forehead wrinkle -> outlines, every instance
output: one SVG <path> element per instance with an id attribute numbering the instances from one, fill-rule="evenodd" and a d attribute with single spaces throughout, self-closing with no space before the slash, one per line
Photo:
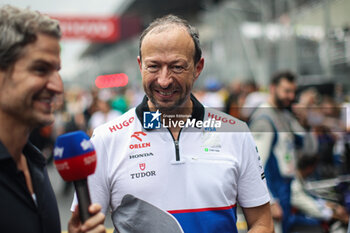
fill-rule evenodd
<path id="1" fill-rule="evenodd" d="M 163 32 L 175 30 L 173 29 L 177 28 L 182 29 L 188 33 L 187 29 L 184 26 L 176 24 L 177 23 L 169 23 L 167 24 L 159 25 L 154 28 L 151 30 L 149 32 L 145 37 L 150 34 L 155 33 L 159 33 Z"/>
<path id="2" fill-rule="evenodd" d="M 157 57 L 160 53 L 171 57 L 178 55 L 190 56 L 192 58 L 195 49 L 194 47 L 194 43 L 191 37 L 185 28 L 177 25 L 170 27 L 162 27 L 161 30 L 153 30 L 147 34 L 143 41 L 141 49 L 144 59 L 146 59 L 145 54 L 148 57 Z M 161 38 L 157 37 L 161 35 Z M 159 25 L 156 29 L 160 27 Z M 178 29 L 172 30 L 174 28 Z"/>

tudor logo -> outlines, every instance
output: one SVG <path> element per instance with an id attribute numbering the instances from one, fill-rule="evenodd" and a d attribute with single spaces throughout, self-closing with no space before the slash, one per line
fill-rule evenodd
<path id="1" fill-rule="evenodd" d="M 143 178 L 147 177 L 156 176 L 156 171 L 148 171 L 144 172 L 134 173 L 130 174 L 132 180 L 133 179 Z"/>
<path id="2" fill-rule="evenodd" d="M 139 167 L 143 172 L 145 170 L 146 166 L 146 164 L 145 163 L 141 163 L 140 162 Z"/>
<path id="3" fill-rule="evenodd" d="M 131 178 L 131 179 L 135 179 L 149 177 L 156 176 L 156 171 L 152 170 L 153 171 L 144 171 L 146 167 L 146 163 L 139 163 L 139 167 L 141 171 L 142 172 L 138 172 L 130 174 Z"/>
<path id="4" fill-rule="evenodd" d="M 142 142 L 142 138 L 139 136 L 146 136 L 147 134 L 141 131 L 137 131 L 139 132 L 134 132 L 134 134 L 130 136 L 133 137 Z"/>

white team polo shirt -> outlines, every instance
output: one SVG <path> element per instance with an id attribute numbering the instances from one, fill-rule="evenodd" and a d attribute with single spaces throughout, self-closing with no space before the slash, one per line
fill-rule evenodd
<path id="1" fill-rule="evenodd" d="M 185 232 L 194 233 L 214 233 L 237 232 L 236 225 L 236 208 L 237 204 L 243 207 L 255 207 L 265 204 L 270 200 L 259 155 L 252 137 L 246 124 L 238 119 L 213 109 L 203 107 L 192 95 L 193 111 L 192 118 L 205 121 L 211 118 L 221 122 L 221 126 L 225 128 L 224 132 L 212 127 L 208 128 L 182 128 L 177 142 L 167 128 L 147 130 L 143 128 L 143 111 L 149 111 L 146 97 L 138 107 L 130 110 L 116 119 L 96 128 L 91 139 L 98 156 L 96 172 L 88 178 L 92 202 L 101 204 L 104 214 L 110 206 L 112 212 L 116 210 L 125 194 L 130 194 L 172 214 L 178 221 Z"/>

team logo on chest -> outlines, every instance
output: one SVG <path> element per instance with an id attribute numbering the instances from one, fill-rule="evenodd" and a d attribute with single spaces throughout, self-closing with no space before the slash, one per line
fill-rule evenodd
<path id="1" fill-rule="evenodd" d="M 139 167 L 143 172 L 145 170 L 146 166 L 146 164 L 145 163 L 141 163 L 140 162 Z"/>
<path id="2" fill-rule="evenodd" d="M 129 147 L 132 151 L 132 149 L 137 149 L 151 147 L 151 143 L 149 142 L 143 142 L 143 138 L 147 135 L 146 133 L 141 131 L 136 131 L 138 132 L 134 132 L 131 136 L 131 138 L 135 138 L 136 139 L 140 142 L 142 143 L 132 144 L 130 144 Z"/>
<path id="3" fill-rule="evenodd" d="M 133 159 L 144 158 L 152 156 L 153 156 L 155 155 L 151 152 L 147 153 L 144 153 L 129 155 L 129 159 Z"/>
<path id="4" fill-rule="evenodd" d="M 131 136 L 132 138 L 136 138 L 138 141 L 142 142 L 142 140 L 141 136 L 146 136 L 147 134 L 141 131 L 137 131 L 139 132 L 134 132 Z"/>
<path id="5" fill-rule="evenodd" d="M 140 163 L 139 165 L 139 169 L 142 171 L 130 174 L 132 180 L 133 179 L 144 178 L 149 177 L 156 176 L 156 171 L 153 170 L 149 171 L 145 171 L 146 167 L 146 163 Z"/>
<path id="6" fill-rule="evenodd" d="M 204 152 L 221 152 L 222 147 L 221 144 L 221 140 L 219 134 L 213 134 L 206 132 L 205 131 L 202 135 L 201 140 L 202 142 L 202 146 L 204 150 Z"/>

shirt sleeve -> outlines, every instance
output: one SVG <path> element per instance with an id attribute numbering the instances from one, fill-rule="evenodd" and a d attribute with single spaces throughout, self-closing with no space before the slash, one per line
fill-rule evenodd
<path id="1" fill-rule="evenodd" d="M 270 199 L 266 184 L 266 178 L 265 180 L 264 170 L 262 165 L 260 156 L 258 155 L 257 148 L 250 133 L 245 133 L 244 141 L 242 146 L 241 165 L 240 173 L 238 183 L 238 203 L 243 207 L 249 208 L 259 206 L 269 202 Z"/>
<path id="2" fill-rule="evenodd" d="M 324 201 L 318 200 L 309 195 L 304 191 L 303 186 L 299 179 L 299 178 L 292 181 L 291 190 L 292 188 L 291 200 L 291 204 L 300 211 L 304 213 L 306 215 L 310 217 L 312 217 L 324 220 L 330 220 L 332 217 L 332 210 L 328 207 Z"/>

